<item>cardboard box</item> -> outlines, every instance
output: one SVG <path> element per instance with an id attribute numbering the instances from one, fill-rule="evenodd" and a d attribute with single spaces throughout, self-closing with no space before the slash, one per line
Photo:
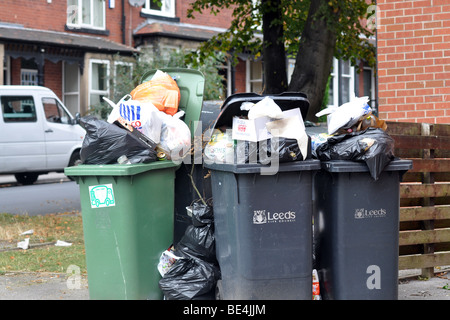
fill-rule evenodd
<path id="1" fill-rule="evenodd" d="M 254 142 L 256 142 L 268 139 L 272 137 L 271 133 L 266 129 L 266 123 L 274 121 L 280 119 L 275 119 L 267 117 L 261 117 L 251 120 L 246 119 L 242 119 L 238 117 L 233 117 L 232 128 L 232 139 L 237 140 L 244 140 Z M 297 129 L 300 130 L 305 130 L 303 123 L 303 119 L 299 108 L 295 108 L 290 110 L 284 111 L 282 119 L 285 119 L 291 117 L 298 117 L 302 126 Z"/>

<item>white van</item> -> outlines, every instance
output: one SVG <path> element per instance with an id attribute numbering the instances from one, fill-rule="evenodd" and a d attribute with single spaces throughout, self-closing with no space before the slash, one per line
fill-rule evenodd
<path id="1" fill-rule="evenodd" d="M 65 167 L 78 164 L 80 160 L 79 154 L 86 131 L 78 124 L 79 114 L 75 119 L 51 89 L 38 86 L 22 86 L 0 85 L 0 174 L 14 174 L 17 181 L 22 184 L 31 184 L 35 182 L 40 174 L 51 172 L 63 172 Z"/>

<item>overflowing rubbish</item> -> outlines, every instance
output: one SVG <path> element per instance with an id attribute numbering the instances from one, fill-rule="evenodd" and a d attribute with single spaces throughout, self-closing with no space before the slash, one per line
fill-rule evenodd
<path id="1" fill-rule="evenodd" d="M 86 135 L 83 141 L 80 153 L 80 157 L 83 164 L 116 164 L 118 158 L 125 154 L 131 163 L 148 163 L 157 159 L 155 149 L 157 145 L 149 140 L 145 141 L 140 139 L 129 131 L 114 124 L 110 124 L 106 121 L 100 120 L 93 116 L 88 116 L 80 119 L 80 124 L 86 131 Z"/>
<path id="2" fill-rule="evenodd" d="M 127 94 L 116 104 L 104 96 L 103 99 L 105 101 L 113 108 L 107 119 L 108 123 L 113 123 L 121 118 L 129 123 L 135 128 L 141 132 L 150 139 L 156 143 L 159 143 L 160 139 L 160 133 L 162 124 L 162 120 L 160 116 L 160 111 L 150 102 L 145 103 L 131 99 L 131 95 Z"/>
<path id="3" fill-rule="evenodd" d="M 173 116 L 178 110 L 180 99 L 180 90 L 177 84 L 173 78 L 165 72 L 158 70 L 150 80 L 141 84 L 134 89 L 130 94 L 133 99 L 138 101 L 151 103 L 159 110 Z"/>
<path id="4" fill-rule="evenodd" d="M 323 161 L 334 160 L 343 160 L 362 161 L 366 163 L 371 175 L 374 180 L 378 180 L 379 176 L 384 169 L 394 158 L 394 147 L 395 143 L 393 139 L 381 129 L 373 128 L 365 129 L 367 130 L 341 135 L 333 136 L 327 139 L 327 141 L 317 147 L 316 151 L 318 159 Z"/>
<path id="5" fill-rule="evenodd" d="M 373 113 L 368 104 L 368 97 L 360 97 L 352 100 L 337 108 L 330 107 L 316 114 L 316 116 L 320 116 L 328 114 L 327 118 L 328 134 L 322 133 L 311 136 L 311 142 L 312 154 L 321 161 L 338 160 L 362 161 L 366 163 L 373 179 L 377 180 L 380 174 L 384 169 L 394 158 L 394 141 L 385 131 L 387 127 L 386 122 L 377 118 Z"/>
<path id="6" fill-rule="evenodd" d="M 318 273 L 316 269 L 313 269 L 312 278 L 312 299 L 315 300 L 321 300 L 320 289 L 320 285 L 319 280 Z"/>
<path id="7" fill-rule="evenodd" d="M 194 203 L 191 209 L 189 209 L 192 213 L 192 224 L 186 230 L 184 235 L 178 243 L 162 254 L 158 268 L 162 276 L 159 282 L 159 287 L 163 292 L 166 299 L 173 300 L 212 299 L 217 280 L 220 278 L 220 270 L 216 259 L 215 250 L 215 242 L 212 206 L 198 203 Z"/>
<path id="8" fill-rule="evenodd" d="M 162 159 L 167 159 L 180 162 L 188 153 L 191 147 L 191 133 L 189 128 L 181 119 L 184 115 L 184 111 L 178 111 L 180 96 L 180 91 L 175 81 L 166 73 L 158 70 L 150 80 L 136 87 L 131 93 L 126 95 L 116 104 L 107 98 L 102 98 L 113 108 L 106 121 L 97 119 L 92 116 L 83 117 L 79 123 L 87 132 L 81 151 L 81 159 L 83 164 L 146 163 Z M 121 156 L 125 156 L 129 161 L 117 161 Z"/>
<path id="9" fill-rule="evenodd" d="M 191 145 L 191 133 L 188 126 L 179 118 L 184 112 L 180 111 L 172 117 L 168 115 L 161 113 L 160 114 L 163 119 L 161 129 L 160 142 L 157 146 L 157 151 L 163 152 L 166 158 L 175 161 L 180 161 L 190 151 Z"/>
<path id="10" fill-rule="evenodd" d="M 233 116 L 231 126 L 222 126 L 215 129 L 205 149 L 206 161 L 217 163 L 256 163 L 265 164 L 276 156 L 278 162 L 285 162 L 305 160 L 311 157 L 311 147 L 310 138 L 306 133 L 300 108 L 294 108 L 283 111 L 277 103 L 271 97 L 266 97 L 255 103 L 248 101 L 241 102 L 239 115 Z"/>
<path id="11" fill-rule="evenodd" d="M 163 276 L 170 270 L 173 265 L 177 260 L 181 259 L 182 258 L 177 256 L 173 253 L 174 249 L 173 245 L 170 247 L 161 254 L 160 259 L 160 260 L 157 267 L 159 272 L 161 276 Z"/>

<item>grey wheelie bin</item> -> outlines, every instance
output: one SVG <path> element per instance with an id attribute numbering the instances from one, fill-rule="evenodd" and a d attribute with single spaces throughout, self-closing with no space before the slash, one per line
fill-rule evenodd
<path id="1" fill-rule="evenodd" d="M 206 163 L 205 167 L 211 170 L 211 183 L 213 199 L 216 248 L 216 256 L 221 269 L 221 278 L 217 286 L 217 298 L 226 300 L 243 299 L 255 300 L 284 299 L 312 299 L 312 187 L 313 175 L 320 167 L 320 160 L 307 159 L 300 161 L 286 162 L 280 163 L 275 174 L 261 174 L 268 166 L 258 163 Z M 246 101 L 257 102 L 264 97 L 254 94 L 237 94 L 230 97 L 225 101 L 215 127 L 230 127 L 233 116 L 245 116 L 245 111 L 240 109 L 241 103 Z M 299 107 L 305 119 L 309 103 L 305 96 L 297 93 L 271 96 L 283 111 Z"/>
<path id="2" fill-rule="evenodd" d="M 220 266 L 222 278 L 218 286 L 219 298 L 224 300 L 245 299 L 255 300 L 282 299 L 294 300 L 299 299 L 312 300 L 312 176 L 320 168 L 319 160 L 306 160 L 292 163 L 282 163 L 275 175 L 260 175 L 261 165 L 241 164 L 216 164 L 206 165 L 211 171 L 211 181 L 213 198 L 216 246 L 216 256 Z"/>
<path id="3" fill-rule="evenodd" d="M 314 176 L 314 234 L 316 266 L 319 274 L 321 294 L 324 299 L 348 300 L 346 299 L 366 300 L 373 299 L 394 300 L 398 298 L 399 208 L 399 185 L 404 173 L 412 167 L 412 160 L 397 160 L 390 161 L 376 181 L 372 178 L 365 163 L 339 160 L 321 162 L 322 170 Z"/>

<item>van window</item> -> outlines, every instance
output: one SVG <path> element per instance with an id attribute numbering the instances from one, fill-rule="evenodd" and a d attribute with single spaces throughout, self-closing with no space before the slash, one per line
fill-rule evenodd
<path id="1" fill-rule="evenodd" d="M 58 123 L 69 124 L 70 118 L 68 114 L 63 108 L 59 102 L 54 98 L 43 98 L 42 101 L 43 107 L 44 105 L 44 110 L 45 116 L 48 122 Z"/>
<path id="2" fill-rule="evenodd" d="M 2 96 L 0 100 L 1 100 L 1 106 L 3 113 L 3 119 L 5 123 L 18 122 L 36 122 L 37 118 L 36 115 L 36 110 L 34 100 L 32 96 Z"/>

